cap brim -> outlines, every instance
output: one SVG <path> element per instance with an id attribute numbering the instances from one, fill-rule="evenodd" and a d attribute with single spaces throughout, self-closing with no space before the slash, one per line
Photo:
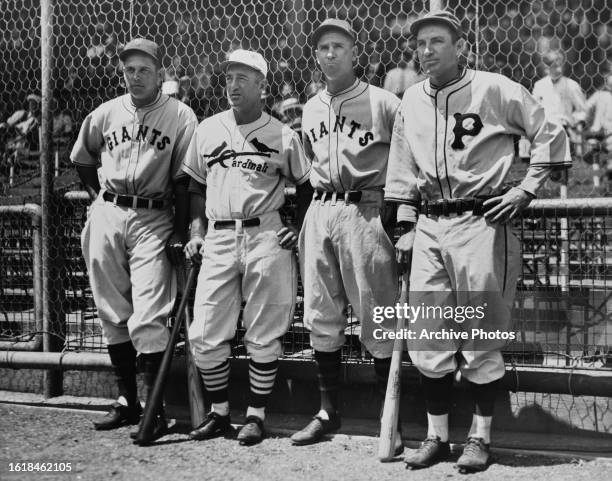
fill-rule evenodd
<path id="1" fill-rule="evenodd" d="M 456 33 L 457 35 L 461 36 L 462 34 L 461 30 L 457 29 L 456 25 L 449 21 L 441 18 L 424 18 L 416 20 L 412 23 L 410 28 L 410 32 L 413 36 L 417 35 L 419 30 L 424 26 L 428 24 L 441 24 L 446 26 Z"/>
<path id="2" fill-rule="evenodd" d="M 232 65 L 241 65 L 261 74 L 264 75 L 262 71 L 248 64 L 236 61 L 223 61 L 221 65 L 222 71 L 226 71 L 229 66 Z"/>
<path id="3" fill-rule="evenodd" d="M 131 49 L 124 50 L 119 54 L 119 58 L 121 61 L 125 61 L 125 60 L 130 54 L 137 53 L 145 55 L 153 59 L 155 61 L 157 65 L 161 65 L 161 61 L 150 53 L 144 50 L 137 48 L 129 48 Z"/>
<path id="4" fill-rule="evenodd" d="M 354 34 L 339 26 L 333 25 L 324 25 L 317 28 L 313 33 L 312 38 L 312 42 L 315 47 L 317 46 L 318 42 L 323 35 L 324 34 L 329 31 L 335 31 L 343 34 L 354 42 L 357 41 Z"/>

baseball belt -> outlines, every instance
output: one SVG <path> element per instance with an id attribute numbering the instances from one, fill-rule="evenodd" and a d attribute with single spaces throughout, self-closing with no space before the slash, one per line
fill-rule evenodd
<path id="1" fill-rule="evenodd" d="M 472 211 L 472 215 L 483 215 L 486 211 L 483 205 L 486 200 L 496 196 L 479 196 L 477 197 L 470 197 L 450 199 L 443 199 L 431 201 L 425 200 L 421 202 L 419 212 L 427 216 L 448 216 L 452 214 L 456 214 L 460 215 L 468 211 Z"/>
<path id="2" fill-rule="evenodd" d="M 214 222 L 214 230 L 229 229 L 236 229 L 237 220 L 219 220 Z M 242 227 L 254 227 L 260 225 L 260 219 L 257 217 L 251 219 L 241 220 Z"/>
<path id="3" fill-rule="evenodd" d="M 108 202 L 124 207 L 135 208 L 158 209 L 162 209 L 166 207 L 167 203 L 166 201 L 158 199 L 149 199 L 141 197 L 129 195 L 118 194 L 107 191 L 103 192 L 103 199 Z"/>
<path id="4" fill-rule="evenodd" d="M 362 191 L 336 192 L 323 191 L 319 190 L 314 190 L 313 200 L 318 200 L 322 202 L 329 201 L 335 203 L 338 201 L 346 203 L 359 203 L 361 200 L 363 195 Z"/>

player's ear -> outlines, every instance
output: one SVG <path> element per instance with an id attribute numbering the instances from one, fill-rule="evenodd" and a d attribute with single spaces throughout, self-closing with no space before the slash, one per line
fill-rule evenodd
<path id="1" fill-rule="evenodd" d="M 459 38 L 456 43 L 456 49 L 458 59 L 464 52 L 466 47 L 466 43 L 464 39 L 463 38 Z"/>

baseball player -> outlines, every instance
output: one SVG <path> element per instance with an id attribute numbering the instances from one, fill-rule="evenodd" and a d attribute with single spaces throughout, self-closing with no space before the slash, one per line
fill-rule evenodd
<path id="1" fill-rule="evenodd" d="M 129 93 L 104 103 L 87 116 L 82 125 L 71 155 L 80 177 L 93 202 L 82 235 L 82 248 L 104 336 L 119 388 L 119 397 L 103 420 L 94 424 L 96 429 L 105 430 L 139 422 L 141 410 L 136 383 L 136 357 L 139 352 L 146 388 L 150 392 L 169 337 L 166 321 L 175 301 L 176 283 L 170 256 L 182 256 L 182 243 L 186 239 L 188 215 L 187 176 L 179 169 L 197 124 L 195 114 L 186 105 L 161 93 L 162 71 L 158 46 L 152 41 L 138 38 L 127 43 L 120 56 Z M 168 427 L 161 411 L 157 416 L 154 437 L 161 437 Z M 98 180 L 98 167 L 103 179 L 102 186 Z"/>
<path id="2" fill-rule="evenodd" d="M 281 220 L 279 209 L 285 203 L 284 188 L 287 180 L 297 185 L 298 197 L 313 195 L 308 188 L 309 165 L 297 134 L 262 110 L 261 93 L 266 87 L 267 63 L 259 53 L 240 49 L 232 52 L 224 66 L 227 94 L 231 109 L 204 120 L 197 128 L 182 169 L 191 176 L 191 239 L 186 247 L 186 256 L 202 263 L 197 285 L 193 322 L 188 333 L 192 351 L 213 407 L 203 423 L 189 434 L 192 439 L 208 439 L 228 431 L 231 427 L 228 398 L 230 342 L 234 337 L 243 300 L 242 322 L 246 330 L 244 341 L 249 357 L 249 374 L 250 390 L 245 424 L 238 434 L 239 444 L 250 445 L 260 442 L 264 435 L 265 406 L 274 385 L 281 348 L 280 338 L 286 333 L 293 316 L 297 284 L 297 273 L 293 248 L 297 242 L 297 230 Z"/>
<path id="3" fill-rule="evenodd" d="M 326 19 L 313 33 L 313 44 L 316 48 L 316 60 L 326 78 L 326 89 L 309 100 L 303 110 L 302 129 L 305 149 L 312 162 L 310 181 L 315 191 L 300 234 L 299 247 L 304 294 L 304 323 L 311 331 L 310 338 L 319 372 L 320 410 L 306 427 L 290 437 L 295 445 L 316 443 L 324 435 L 338 429 L 341 423 L 338 408 L 338 391 L 341 363 L 341 348 L 345 341 L 346 309 L 349 302 L 360 323 L 360 339 L 373 358 L 380 391 L 384 396 L 392 352 L 392 341 L 374 337 L 373 308 L 393 304 L 398 296 L 398 280 L 394 249 L 381 221 L 383 194 L 389 146 L 394 119 L 400 100 L 391 93 L 358 80 L 354 72 L 354 66 L 357 59 L 356 36 L 350 24 L 344 20 Z M 393 330 L 393 321 L 388 319 L 379 326 L 385 330 Z M 398 436 L 398 453 L 404 448 Z"/>
<path id="4" fill-rule="evenodd" d="M 421 65 L 429 78 L 409 88 L 404 95 L 393 131 L 384 199 L 399 203 L 397 218 L 403 233 L 396 246 L 401 267 L 410 269 L 411 305 L 419 305 L 432 297 L 445 306 L 458 307 L 465 297 L 484 295 L 482 325 L 505 331 L 509 329 L 511 307 L 521 261 L 518 241 L 506 224 L 525 208 L 546 179 L 552 167 L 567 165 L 570 161 L 563 127 L 546 119 L 543 109 L 527 90 L 504 76 L 461 68 L 458 61 L 465 44 L 459 20 L 448 11 L 433 11 L 413 23 L 410 32 L 417 37 L 417 51 Z M 405 458 L 409 468 L 425 467 L 449 456 L 448 416 L 454 371 L 458 368 L 471 387 L 475 404 L 473 421 L 464 451 L 457 464 L 463 470 L 483 470 L 487 467 L 496 381 L 504 375 L 505 369 L 500 350 L 503 341 L 479 344 L 477 349 L 463 349 L 461 343 L 425 339 L 408 343 L 411 358 L 421 373 L 428 420 L 428 436 L 419 449 Z M 520 185 L 502 194 L 502 188 L 513 159 L 513 135 L 524 135 L 533 144 L 530 168 Z M 436 317 L 424 321 L 424 326 L 432 333 L 448 324 Z M 458 316 L 448 321 L 457 327 L 461 321 Z"/>

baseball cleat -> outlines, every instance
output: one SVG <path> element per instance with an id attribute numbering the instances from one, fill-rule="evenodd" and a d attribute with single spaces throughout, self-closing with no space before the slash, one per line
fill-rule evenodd
<path id="1" fill-rule="evenodd" d="M 134 431 L 130 432 L 130 437 L 134 442 L 136 444 L 143 446 L 149 445 L 156 440 L 162 437 L 168 433 L 168 427 L 167 422 L 164 415 L 158 414 L 155 417 L 154 425 L 152 434 L 151 439 L 146 442 L 138 441 L 138 435 L 140 428 Z"/>
<path id="2" fill-rule="evenodd" d="M 256 416 L 248 416 L 244 425 L 239 432 L 237 438 L 240 444 L 248 446 L 260 443 L 263 439 L 265 433 L 263 424 L 263 420 Z"/>
<path id="3" fill-rule="evenodd" d="M 294 445 L 306 445 L 316 443 L 325 435 L 333 432 L 339 429 L 341 425 L 340 417 L 337 414 L 328 420 L 323 419 L 316 414 L 313 419 L 306 427 L 292 435 L 291 440 Z"/>
<path id="4" fill-rule="evenodd" d="M 111 406 L 108 412 L 102 420 L 93 423 L 95 430 L 110 430 L 129 425 L 134 425 L 139 423 L 142 412 L 142 408 L 139 403 L 132 407 L 121 404 L 118 402 L 114 402 Z"/>
<path id="5" fill-rule="evenodd" d="M 404 460 L 408 468 L 417 469 L 428 467 L 447 458 L 450 454 L 450 446 L 449 442 L 442 442 L 439 436 L 428 436 L 417 450 L 408 454 Z"/>
<path id="6" fill-rule="evenodd" d="M 484 471 L 488 466 L 490 455 L 490 445 L 485 443 L 482 438 L 473 437 L 469 437 L 465 445 L 463 453 L 457 462 L 456 466 L 462 474 L 474 472 Z"/>
<path id="7" fill-rule="evenodd" d="M 193 440 L 204 440 L 209 439 L 227 432 L 231 429 L 231 424 L 230 415 L 223 416 L 213 411 L 211 411 L 203 423 L 189 433 L 189 438 Z"/>

